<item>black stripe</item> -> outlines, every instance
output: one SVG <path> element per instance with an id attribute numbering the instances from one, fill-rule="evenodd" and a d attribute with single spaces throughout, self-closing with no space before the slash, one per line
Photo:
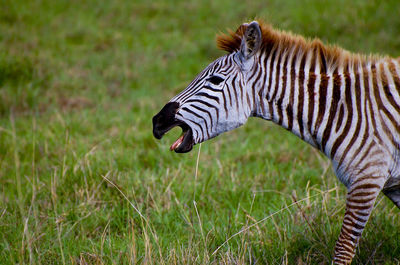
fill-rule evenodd
<path id="1" fill-rule="evenodd" d="M 258 60 L 258 64 L 255 66 L 257 66 L 255 71 L 258 71 L 258 74 L 255 80 L 253 81 L 252 85 L 253 101 L 253 102 L 256 106 L 256 91 L 255 93 L 256 86 L 260 77 L 262 73 L 261 66 L 261 56 L 259 56 Z M 249 80 L 251 80 L 250 78 Z"/>
<path id="2" fill-rule="evenodd" d="M 329 80 L 333 77 L 328 76 L 325 74 L 321 73 L 320 76 L 319 94 L 318 107 L 318 111 L 314 130 L 314 134 L 313 134 L 315 138 L 319 130 L 319 128 L 323 120 L 323 118 L 325 113 L 327 94 L 327 90 L 329 82 Z"/>
<path id="3" fill-rule="evenodd" d="M 200 92 L 194 95 L 197 96 L 203 96 L 210 99 L 217 101 L 219 104 L 219 98 L 208 94 L 204 92 Z"/>
<path id="4" fill-rule="evenodd" d="M 213 121 L 211 113 L 207 110 L 193 104 L 189 105 L 194 108 L 207 114 L 209 117 L 211 125 L 212 128 L 213 126 Z"/>
<path id="5" fill-rule="evenodd" d="M 202 104 L 207 106 L 207 107 L 215 109 L 217 117 L 217 122 L 219 119 L 219 109 L 215 106 L 207 102 L 200 99 L 190 99 L 185 102 L 185 103 L 189 103 L 193 102 Z"/>
<path id="6" fill-rule="evenodd" d="M 283 116 L 282 105 L 283 98 L 285 94 L 286 84 L 287 79 L 286 77 L 287 71 L 286 62 L 288 58 L 288 56 L 285 56 L 284 60 L 281 64 L 283 65 L 283 72 L 281 76 L 280 73 L 280 67 L 278 68 L 279 70 L 279 72 L 277 72 L 276 83 L 276 89 L 274 93 L 276 95 L 279 88 L 279 84 L 281 81 L 282 78 L 282 89 L 281 94 L 280 94 L 278 99 L 275 100 L 278 108 L 278 124 L 281 125 L 282 125 Z M 283 56 L 285 55 L 281 55 L 280 58 Z"/>
<path id="7" fill-rule="evenodd" d="M 214 92 L 217 92 L 222 93 L 223 89 L 216 89 L 208 85 L 205 85 L 204 88 L 210 90 Z"/>
<path id="8" fill-rule="evenodd" d="M 375 90 L 373 88 L 376 101 L 377 101 L 378 109 L 382 110 L 388 118 L 388 119 L 394 126 L 396 128 L 400 128 L 400 126 L 399 126 L 395 124 L 395 119 L 393 116 L 384 105 L 381 98 L 379 94 L 379 90 L 380 88 L 378 84 L 377 79 L 375 75 L 373 75 L 373 82 Z M 399 132 L 400 129 L 398 129 Z"/>
<path id="9" fill-rule="evenodd" d="M 316 77 L 315 73 L 311 72 L 309 72 L 309 77 L 307 87 L 308 95 L 309 99 L 308 108 L 309 106 L 308 112 L 307 123 L 307 127 L 309 132 L 312 133 L 312 123 L 314 112 L 315 98 L 315 94 L 314 89 L 315 91 L 315 85 Z"/>
<path id="10" fill-rule="evenodd" d="M 327 65 L 324 53 L 322 47 L 320 47 L 319 50 L 319 56 L 321 61 L 320 68 L 321 69 L 320 72 L 322 73 L 326 73 L 327 71 Z"/>
<path id="11" fill-rule="evenodd" d="M 362 137 L 362 141 L 357 149 L 358 150 L 354 153 L 358 154 L 352 158 L 349 163 L 350 164 L 352 164 L 354 160 L 357 156 L 359 154 L 361 154 L 361 151 L 364 147 L 368 138 L 369 129 L 370 123 L 369 125 L 368 114 L 368 109 L 370 105 L 370 102 L 366 100 L 365 98 L 363 103 L 362 103 L 364 107 L 364 116 L 361 118 L 365 119 L 365 122 L 366 126 L 364 130 L 364 133 L 360 136 Z M 363 73 L 362 77 L 364 81 L 363 84 L 365 96 L 368 97 L 370 92 L 369 91 L 369 84 L 368 79 L 366 73 Z"/>
<path id="12" fill-rule="evenodd" d="M 237 111 L 239 111 L 238 94 L 237 96 L 238 92 L 237 89 L 234 89 L 233 93 L 234 91 L 235 100 Z M 238 75 L 234 75 L 232 80 L 231 83 L 231 87 L 234 88 L 235 88 L 235 83 L 237 76 Z"/>
<path id="13" fill-rule="evenodd" d="M 386 73 L 385 73 L 383 64 L 380 65 L 380 69 L 382 80 L 381 79 L 382 87 L 387 99 L 397 112 L 398 113 L 399 113 L 400 107 L 394 99 L 393 95 L 392 94 L 388 83 L 388 79 Z M 398 133 L 400 131 L 400 127 L 393 119 L 392 122 Z"/>
<path id="14" fill-rule="evenodd" d="M 345 79 L 345 101 L 347 109 L 347 120 L 345 126 L 345 127 L 342 133 L 335 141 L 331 150 L 331 158 L 335 158 L 334 157 L 339 147 L 343 142 L 350 128 L 352 121 L 353 108 L 352 103 L 351 82 L 351 80 L 348 72 L 347 71 L 344 75 Z"/>
<path id="15" fill-rule="evenodd" d="M 229 97 L 229 104 L 231 108 L 233 105 L 232 97 L 231 93 L 233 88 L 233 86 L 231 86 L 230 89 L 225 90 L 224 89 L 223 94 L 227 92 L 229 93 L 227 93 Z"/>
<path id="16" fill-rule="evenodd" d="M 357 72 L 355 75 L 355 97 L 356 103 L 357 119 L 356 129 L 348 145 L 347 145 L 342 157 L 341 158 L 339 164 L 341 164 L 354 144 L 354 143 L 358 138 L 361 126 L 361 119 L 363 118 L 361 114 L 361 103 L 362 105 L 361 99 L 361 95 L 360 78 L 361 78 Z"/>
<path id="17" fill-rule="evenodd" d="M 273 50 L 273 51 L 271 55 L 270 65 L 269 66 L 269 73 L 268 88 L 268 92 L 266 96 L 268 102 L 271 102 L 272 96 L 271 97 L 269 96 L 272 89 L 271 90 L 272 79 L 274 78 L 273 75 L 273 68 L 276 55 L 277 47 Z M 269 110 L 269 112 L 272 118 L 274 112 L 272 104 L 268 104 Z"/>
<path id="18" fill-rule="evenodd" d="M 278 59 L 275 70 L 275 76 L 272 76 L 271 80 L 273 77 L 275 80 L 275 88 L 271 97 L 272 100 L 275 100 L 279 87 L 280 77 L 280 67 L 283 54 L 281 53 L 279 54 L 278 55 Z M 271 73 L 272 75 L 272 72 Z M 272 86 L 272 83 L 271 84 Z"/>
<path id="19" fill-rule="evenodd" d="M 292 61 L 290 75 L 290 81 L 289 100 L 288 107 L 286 111 L 286 113 L 288 120 L 288 130 L 291 131 L 292 131 L 293 126 L 294 112 L 293 114 L 294 100 L 294 94 L 296 77 L 295 68 L 296 60 L 297 60 L 295 55 L 297 52 L 296 48 L 294 48 Z"/>
<path id="20" fill-rule="evenodd" d="M 340 128 L 343 121 L 344 111 L 344 105 L 345 104 L 341 103 L 339 109 L 339 114 L 338 119 L 336 125 L 335 132 L 338 132 Z"/>
<path id="21" fill-rule="evenodd" d="M 297 116 L 299 127 L 300 133 L 300 137 L 304 139 L 304 132 L 303 117 L 304 99 L 304 95 L 305 83 L 304 85 L 305 77 L 305 68 L 306 58 L 306 54 L 303 54 L 302 60 L 300 65 L 298 81 L 299 92 Z"/>
<path id="22" fill-rule="evenodd" d="M 361 94 L 360 89 L 361 91 L 359 74 L 356 73 L 354 79 L 355 77 L 355 98 L 356 102 L 357 118 L 356 123 L 357 121 L 356 129 L 349 143 L 344 151 L 343 155 L 340 159 L 339 165 L 340 163 L 341 165 L 343 161 L 347 155 L 350 149 L 351 148 L 352 148 L 354 143 L 358 137 L 358 136 L 360 132 L 362 115 L 361 117 Z"/>
<path id="23" fill-rule="evenodd" d="M 222 94 L 223 96 L 223 102 L 225 113 L 226 120 L 228 117 L 228 112 L 227 103 L 227 99 L 225 93 L 225 92 L 224 90 Z M 228 95 L 230 96 L 229 92 L 229 88 L 228 91 Z"/>
<path id="24" fill-rule="evenodd" d="M 333 88 L 331 102 L 331 108 L 330 106 L 328 121 L 322 136 L 321 147 L 324 148 L 327 142 L 328 141 L 333 130 L 332 126 L 334 118 L 337 114 L 337 109 L 341 94 L 341 79 L 339 75 L 334 75 L 333 78 Z"/>
<path id="25" fill-rule="evenodd" d="M 261 103 L 262 114 L 265 114 L 265 103 L 266 103 L 263 98 L 262 94 L 264 94 L 262 93 L 269 90 L 267 89 L 270 89 L 265 87 L 266 83 L 267 71 L 267 63 L 268 57 L 266 54 L 263 63 L 263 64 L 265 68 L 263 71 L 263 79 L 261 85 L 264 89 L 260 89 L 258 93 L 259 99 L 260 105 Z"/>
<path id="26" fill-rule="evenodd" d="M 209 134 L 209 130 L 206 119 L 203 117 L 199 115 L 193 111 L 186 107 L 183 107 L 182 110 L 183 110 L 194 115 L 195 116 L 205 121 L 204 122 L 204 123 L 206 127 L 206 131 L 208 138 L 210 138 Z M 202 132 L 204 136 L 204 131 L 202 126 L 199 126 L 202 131 Z"/>

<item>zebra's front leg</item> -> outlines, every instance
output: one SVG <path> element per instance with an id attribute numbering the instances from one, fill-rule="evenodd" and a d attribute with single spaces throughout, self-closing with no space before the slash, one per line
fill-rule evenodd
<path id="1" fill-rule="evenodd" d="M 384 177 L 369 176 L 365 176 L 357 179 L 353 182 L 348 191 L 346 203 L 346 209 L 342 226 L 338 241 L 336 242 L 334 260 L 334 264 L 350 264 L 355 254 L 356 247 L 374 206 L 375 201 L 383 186 Z"/>

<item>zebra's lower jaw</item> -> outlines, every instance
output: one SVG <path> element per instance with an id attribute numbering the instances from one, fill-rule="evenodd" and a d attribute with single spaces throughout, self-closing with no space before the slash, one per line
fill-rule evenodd
<path id="1" fill-rule="evenodd" d="M 174 142 L 174 143 L 169 150 L 174 151 L 177 153 L 185 153 L 191 151 L 193 147 L 194 143 L 192 129 L 189 127 L 187 127 L 187 129 L 181 126 L 181 127 L 183 131 L 182 135 L 178 138 L 178 140 Z"/>

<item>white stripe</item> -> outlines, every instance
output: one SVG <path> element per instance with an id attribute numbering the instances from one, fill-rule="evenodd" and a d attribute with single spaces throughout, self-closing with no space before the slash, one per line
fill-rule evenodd
<path id="1" fill-rule="evenodd" d="M 297 54 L 296 59 L 295 57 L 296 62 L 295 67 L 295 77 L 294 92 L 293 113 L 293 125 L 292 132 L 298 136 L 300 137 L 301 136 L 298 113 L 299 97 L 299 79 L 300 65 L 304 55 L 304 53 L 301 49 Z"/>
<path id="2" fill-rule="evenodd" d="M 288 126 L 288 118 L 287 114 L 286 109 L 289 104 L 291 89 L 291 73 L 292 63 L 294 55 L 295 46 L 293 46 L 289 52 L 288 50 L 289 57 L 286 64 L 286 86 L 284 89 L 282 86 L 282 90 L 283 98 L 281 107 L 282 109 L 282 126 L 285 128 L 289 127 Z"/>
<path id="3" fill-rule="evenodd" d="M 313 146 L 316 147 L 316 145 L 309 130 L 308 129 L 307 125 L 308 121 L 308 114 L 310 110 L 310 104 L 309 99 L 315 95 L 309 95 L 308 90 L 308 86 L 310 71 L 312 55 L 313 55 L 312 52 L 308 51 L 306 55 L 306 60 L 304 72 L 305 77 L 304 80 L 304 85 L 302 89 L 303 89 L 304 93 L 303 116 L 304 130 L 304 140 L 309 143 Z"/>
<path id="4" fill-rule="evenodd" d="M 318 105 L 320 94 L 315 92 L 319 91 L 318 90 L 320 86 L 321 81 L 320 68 L 319 59 L 319 55 L 317 54 L 315 54 L 315 70 L 316 78 L 314 86 L 314 106 L 313 119 L 311 127 L 311 133 L 314 134 L 315 132 L 315 128 L 317 116 L 319 109 Z"/>

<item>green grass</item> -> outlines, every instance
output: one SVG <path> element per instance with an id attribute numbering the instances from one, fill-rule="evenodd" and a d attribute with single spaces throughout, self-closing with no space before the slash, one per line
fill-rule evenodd
<path id="1" fill-rule="evenodd" d="M 356 52 L 400 55 L 400 4 L 396 1 L 261 1 L 251 4 L 246 1 L 143 1 L 4 1 L 0 13 L 0 264 L 266 264 L 330 264 L 344 211 L 345 188 L 332 173 L 329 163 L 322 155 L 281 128 L 258 119 L 252 119 L 243 127 L 198 146 L 190 153 L 182 155 L 169 152 L 168 147 L 180 132 L 176 129 L 157 142 L 152 135 L 151 118 L 174 95 L 184 88 L 201 69 L 224 52 L 217 50 L 214 43 L 215 34 L 256 17 L 262 18 L 279 28 L 332 43 Z M 400 264 L 400 211 L 382 195 L 365 230 L 353 264 Z"/>

